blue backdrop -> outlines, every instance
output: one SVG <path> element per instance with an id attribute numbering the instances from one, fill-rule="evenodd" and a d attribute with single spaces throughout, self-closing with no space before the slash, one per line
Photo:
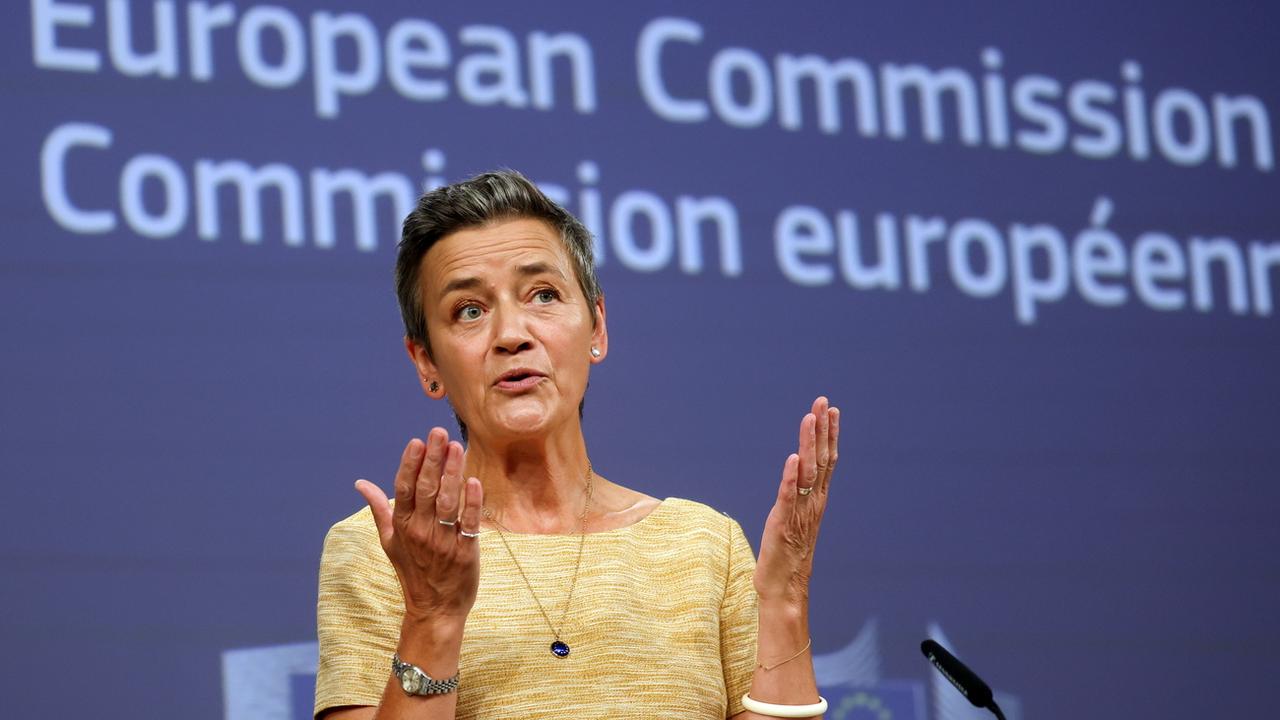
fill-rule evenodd
<path id="1" fill-rule="evenodd" d="M 1280 247 L 1276 168 L 1280 10 L 1259 3 L 875 4 L 494 3 L 33 2 L 8 7 L 0 41 L 3 118 L 0 460 L 7 518 L 0 526 L 0 690 L 10 717 L 306 718 L 314 676 L 314 608 L 319 545 L 328 526 L 361 506 L 351 481 L 364 476 L 388 486 L 405 440 L 451 418 L 421 395 L 403 351 L 390 279 L 399 220 L 420 188 L 500 166 L 519 168 L 581 215 L 596 233 L 612 334 L 609 361 L 595 370 L 585 412 L 592 459 L 605 475 L 655 496 L 688 496 L 731 513 L 756 544 L 799 419 L 816 393 L 827 393 L 843 410 L 842 458 L 818 552 L 812 611 L 818 674 L 834 718 L 980 718 L 926 666 L 916 647 L 925 634 L 944 640 L 996 687 L 1011 719 L 1272 717 L 1279 580 L 1278 472 Z"/>

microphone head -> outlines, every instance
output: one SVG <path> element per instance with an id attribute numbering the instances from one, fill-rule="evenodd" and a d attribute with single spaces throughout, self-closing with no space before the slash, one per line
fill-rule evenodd
<path id="1" fill-rule="evenodd" d="M 988 708 L 993 702 L 992 692 L 987 684 L 943 647 L 932 639 L 927 639 L 920 644 L 922 652 L 944 677 L 948 679 L 976 708 Z"/>

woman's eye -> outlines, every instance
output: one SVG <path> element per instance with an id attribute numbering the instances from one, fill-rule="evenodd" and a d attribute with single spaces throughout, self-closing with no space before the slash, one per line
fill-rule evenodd
<path id="1" fill-rule="evenodd" d="M 535 294 L 535 298 L 538 302 L 546 304 L 554 301 L 558 297 L 556 291 L 549 289 L 544 289 L 539 291 Z"/>
<path id="2" fill-rule="evenodd" d="M 467 305 L 460 309 L 458 313 L 458 317 L 463 320 L 476 320 L 480 318 L 482 314 L 482 309 L 475 305 Z"/>

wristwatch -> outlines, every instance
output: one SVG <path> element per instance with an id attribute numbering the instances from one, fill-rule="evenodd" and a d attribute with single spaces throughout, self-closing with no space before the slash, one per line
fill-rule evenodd
<path id="1" fill-rule="evenodd" d="M 443 680 L 437 680 L 432 678 L 421 669 L 413 664 L 402 662 L 396 652 L 392 659 L 392 671 L 396 676 L 404 692 L 409 695 L 430 695 L 445 694 L 455 691 L 459 684 L 459 674 L 455 673 L 453 677 Z"/>

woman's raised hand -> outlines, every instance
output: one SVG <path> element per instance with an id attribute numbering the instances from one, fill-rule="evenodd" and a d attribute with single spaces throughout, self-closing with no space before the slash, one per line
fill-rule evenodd
<path id="1" fill-rule="evenodd" d="M 826 397 L 819 397 L 814 401 L 811 412 L 805 415 L 800 424 L 798 453 L 791 454 L 786 460 L 776 501 L 766 520 L 754 577 L 754 585 L 762 604 L 771 603 L 797 605 L 807 603 L 808 589 L 819 526 L 827 503 L 829 483 L 838 456 L 839 410 L 830 406 Z"/>
<path id="2" fill-rule="evenodd" d="M 406 618 L 430 621 L 454 619 L 464 621 L 475 601 L 479 579 L 478 539 L 464 534 L 479 534 L 483 497 L 481 484 L 478 478 L 462 479 L 463 449 L 460 443 L 449 441 L 447 430 L 437 427 L 431 430 L 425 443 L 415 438 L 405 448 L 395 480 L 395 502 L 393 507 L 380 487 L 366 480 L 358 480 L 355 487 L 371 508 L 381 544 L 396 572 L 404 595 Z"/>

